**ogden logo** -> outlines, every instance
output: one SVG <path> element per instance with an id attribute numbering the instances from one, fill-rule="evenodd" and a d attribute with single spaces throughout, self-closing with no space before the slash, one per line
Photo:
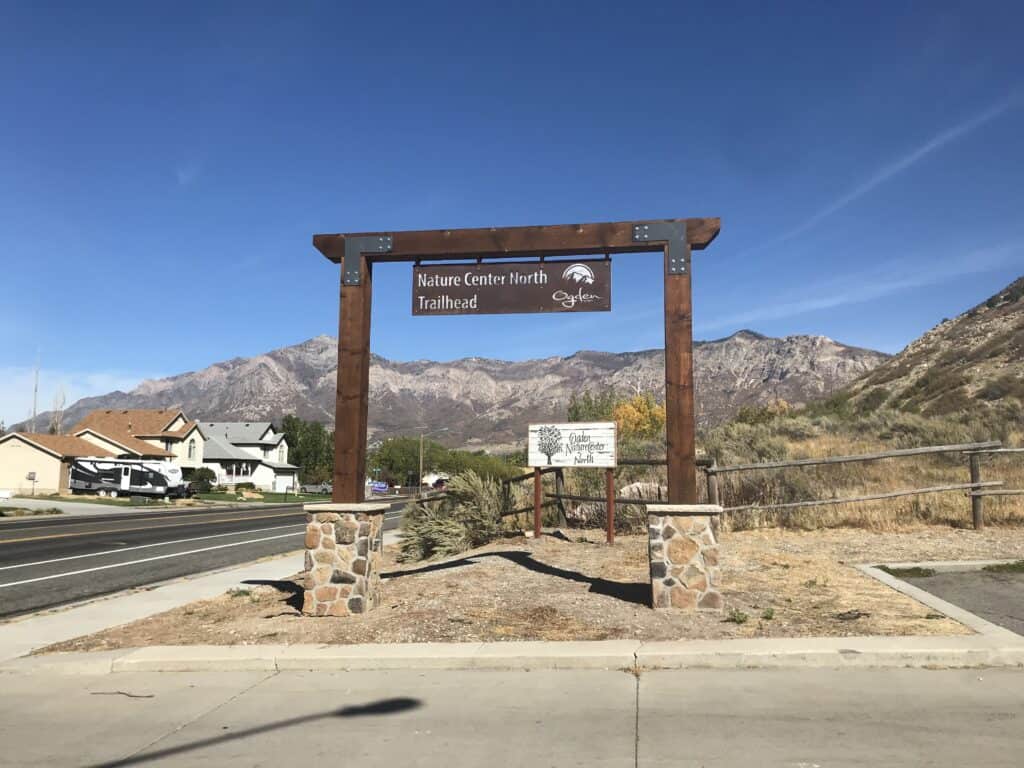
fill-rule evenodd
<path id="1" fill-rule="evenodd" d="M 570 309 L 579 304 L 594 303 L 602 298 L 598 295 L 585 292 L 583 286 L 592 284 L 596 281 L 592 269 L 587 265 L 579 263 L 573 263 L 563 271 L 562 279 L 578 287 L 574 292 L 563 290 L 557 290 L 552 295 L 552 300 L 564 307 Z"/>

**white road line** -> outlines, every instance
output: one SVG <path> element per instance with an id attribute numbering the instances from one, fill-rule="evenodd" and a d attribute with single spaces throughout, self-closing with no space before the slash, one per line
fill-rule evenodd
<path id="1" fill-rule="evenodd" d="M 242 545 L 283 538 L 297 536 L 299 532 L 296 532 L 255 539 L 212 546 L 189 551 L 166 554 L 122 563 L 104 565 L 85 569 L 1 584 L 0 589 L 4 588 L 93 572 L 114 568 L 127 566 L 215 550 Z"/>
<path id="2" fill-rule="evenodd" d="M 301 529 L 306 525 L 289 524 L 287 525 L 277 526 L 196 537 L 147 544 L 64 557 L 0 567 L 0 571 L 41 565 L 70 560 L 114 554 L 151 547 L 171 545 L 201 540 L 230 536 L 245 535 L 253 533 L 297 527 Z"/>

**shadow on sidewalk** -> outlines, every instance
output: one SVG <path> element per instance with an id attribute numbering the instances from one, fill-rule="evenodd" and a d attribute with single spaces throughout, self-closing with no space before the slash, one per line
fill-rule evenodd
<path id="1" fill-rule="evenodd" d="M 138 754 L 116 761 L 94 764 L 93 768 L 116 768 L 120 766 L 135 765 L 178 755 L 211 746 L 285 728 L 332 718 L 345 718 L 386 715 L 408 711 L 422 706 L 422 702 L 418 699 L 406 697 L 396 697 L 360 705 L 348 706 L 322 713 L 291 718 L 239 731 L 160 750 Z"/>
<path id="2" fill-rule="evenodd" d="M 392 571 L 382 574 L 381 579 L 395 579 L 408 576 L 462 567 L 474 564 L 483 558 L 490 557 L 502 558 L 535 572 L 575 582 L 589 584 L 591 592 L 650 607 L 650 584 L 646 582 L 619 582 L 597 577 L 590 577 L 578 572 L 557 567 L 534 559 L 530 552 L 513 550 L 481 553 L 458 559 L 433 564 L 410 570 Z"/>

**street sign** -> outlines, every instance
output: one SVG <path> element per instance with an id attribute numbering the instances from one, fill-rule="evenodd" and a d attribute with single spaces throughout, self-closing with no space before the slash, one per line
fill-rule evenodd
<path id="1" fill-rule="evenodd" d="M 463 264 L 415 265 L 413 270 L 412 315 L 445 315 L 609 311 L 611 307 L 611 261 L 606 260 L 503 262 Z"/>
<path id="2" fill-rule="evenodd" d="M 370 484 L 371 492 L 376 493 L 385 493 L 388 491 L 389 487 L 387 483 L 382 481 L 375 481 Z"/>
<path id="3" fill-rule="evenodd" d="M 579 466 L 588 467 L 615 467 L 617 459 L 616 448 L 616 426 L 614 422 L 539 424 L 529 426 L 528 453 L 528 465 L 534 467 L 560 466 L 565 467 Z"/>

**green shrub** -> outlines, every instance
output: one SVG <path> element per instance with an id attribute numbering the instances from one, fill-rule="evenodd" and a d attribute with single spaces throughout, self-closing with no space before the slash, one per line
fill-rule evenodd
<path id="1" fill-rule="evenodd" d="M 235 483 L 234 486 L 236 491 L 240 491 L 247 490 L 254 491 L 255 487 L 254 483 L 250 482 L 243 482 L 239 483 Z"/>
<path id="2" fill-rule="evenodd" d="M 882 387 L 876 387 L 868 392 L 860 401 L 858 405 L 858 410 L 862 413 L 869 413 L 877 410 L 882 407 L 889 398 L 891 393 L 886 389 Z"/>
<path id="3" fill-rule="evenodd" d="M 189 479 L 190 487 L 194 492 L 203 493 L 210 492 L 216 480 L 216 475 L 209 467 L 199 467 L 193 471 Z"/>
<path id="4" fill-rule="evenodd" d="M 451 478 L 447 485 L 446 496 L 442 501 L 414 503 L 407 509 L 403 521 L 399 560 L 409 561 L 448 556 L 485 544 L 497 537 L 501 531 L 502 513 L 506 511 L 506 501 L 500 480 L 482 476 L 471 470 Z"/>

